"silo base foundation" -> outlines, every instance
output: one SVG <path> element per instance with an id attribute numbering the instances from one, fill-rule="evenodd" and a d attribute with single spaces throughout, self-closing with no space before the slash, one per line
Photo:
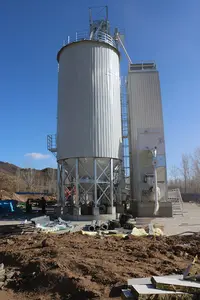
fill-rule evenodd
<path id="1" fill-rule="evenodd" d="M 72 210 L 72 212 L 69 211 L 69 208 L 65 207 L 64 208 L 60 207 L 58 207 L 55 209 L 55 213 L 57 217 L 61 217 L 63 220 L 76 221 L 91 221 L 96 220 L 107 221 L 116 219 L 116 213 L 110 214 L 112 213 L 104 214 L 99 214 L 98 211 L 93 212 L 93 214 L 91 215 L 82 215 L 77 213 L 77 210 L 75 211 Z M 74 215 L 73 213 L 74 211 Z"/>
<path id="2" fill-rule="evenodd" d="M 171 217 L 173 216 L 172 207 L 172 203 L 170 202 L 160 202 L 159 205 L 159 210 L 157 215 L 156 216 L 153 214 L 154 210 L 154 202 L 145 202 L 133 201 L 131 204 L 131 213 L 133 216 L 134 217 Z"/>
<path id="3" fill-rule="evenodd" d="M 84 215 L 84 217 L 89 215 L 101 218 L 101 216 L 108 214 L 110 218 L 116 217 L 116 209 L 113 202 L 117 203 L 120 199 L 119 184 L 121 177 L 121 161 L 116 159 L 108 158 L 72 158 L 59 161 L 58 166 L 58 205 L 63 207 L 64 213 L 62 214 L 68 214 L 74 216 Z"/>
<path id="4" fill-rule="evenodd" d="M 99 216 L 100 215 L 99 210 L 99 208 L 98 207 L 94 207 L 93 210 L 93 216 Z"/>

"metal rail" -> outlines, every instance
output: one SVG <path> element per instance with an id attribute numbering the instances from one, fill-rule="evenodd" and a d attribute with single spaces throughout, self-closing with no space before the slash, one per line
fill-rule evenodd
<path id="1" fill-rule="evenodd" d="M 70 43 L 75 42 L 86 40 L 90 40 L 103 42 L 108 44 L 116 48 L 117 48 L 117 44 L 115 40 L 108 34 L 100 30 L 91 37 L 89 32 L 87 31 L 82 31 L 76 32 L 75 39 L 74 39 L 69 36 L 68 37 L 66 42 L 66 39 L 63 43 L 63 47 L 64 46 Z"/>
<path id="2" fill-rule="evenodd" d="M 57 153 L 57 135 L 55 134 L 50 134 L 48 135 L 47 136 L 47 147 L 48 151 L 52 152 L 56 157 Z"/>

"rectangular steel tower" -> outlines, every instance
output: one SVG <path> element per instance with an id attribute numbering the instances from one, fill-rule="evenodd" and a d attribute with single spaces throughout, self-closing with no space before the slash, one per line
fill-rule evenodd
<path id="1" fill-rule="evenodd" d="M 160 192 L 160 201 L 167 201 L 167 187 L 166 164 L 163 120 L 161 96 L 160 87 L 159 74 L 154 63 L 129 64 L 128 81 L 127 85 L 128 95 L 129 117 L 130 168 L 131 186 L 131 198 L 140 201 L 145 202 L 152 201 L 151 194 L 153 183 L 152 149 L 157 148 L 157 157 L 156 162 L 157 166 L 157 181 Z"/>

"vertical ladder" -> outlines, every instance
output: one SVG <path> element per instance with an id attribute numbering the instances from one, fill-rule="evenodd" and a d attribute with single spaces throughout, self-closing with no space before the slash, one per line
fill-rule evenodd
<path id="1" fill-rule="evenodd" d="M 126 82 L 126 78 L 121 77 L 121 114 L 122 134 L 122 154 L 123 166 L 123 170 L 125 182 L 125 189 L 130 191 L 130 162 L 129 147 L 129 143 L 128 116 L 128 105 L 127 101 Z"/>

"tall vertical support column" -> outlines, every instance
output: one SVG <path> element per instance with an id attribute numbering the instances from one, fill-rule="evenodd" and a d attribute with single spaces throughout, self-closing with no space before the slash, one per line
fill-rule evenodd
<path id="1" fill-rule="evenodd" d="M 80 159 L 76 158 L 76 163 L 75 161 L 76 165 L 76 205 L 79 206 L 79 160 Z"/>
<path id="2" fill-rule="evenodd" d="M 93 165 L 94 171 L 93 169 L 94 175 L 94 204 L 96 209 L 97 205 L 97 162 L 95 157 L 93 161 Z"/>
<path id="3" fill-rule="evenodd" d="M 60 196 L 61 193 L 61 187 L 60 189 L 61 185 L 61 181 L 60 170 L 60 165 L 58 162 L 57 167 L 57 201 L 60 205 L 60 201 L 61 195 Z"/>
<path id="4" fill-rule="evenodd" d="M 110 162 L 110 203 L 112 208 L 113 206 L 113 189 L 114 191 L 113 184 L 114 177 L 113 174 L 114 176 L 113 172 L 114 174 L 113 166 L 113 160 L 111 157 Z"/>
<path id="5" fill-rule="evenodd" d="M 64 188 L 65 184 L 65 169 L 64 162 L 62 162 L 61 167 L 61 176 L 60 191 L 60 202 L 62 207 L 66 206 L 65 205 L 65 192 Z"/>

